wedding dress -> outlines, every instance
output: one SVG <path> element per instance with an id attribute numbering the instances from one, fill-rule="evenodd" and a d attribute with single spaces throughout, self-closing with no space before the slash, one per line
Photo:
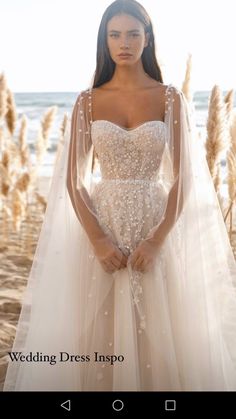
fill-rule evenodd
<path id="1" fill-rule="evenodd" d="M 12 351 L 28 355 L 31 361 L 9 361 L 4 390 L 17 390 L 144 391 L 236 390 L 236 265 L 206 160 L 195 138 L 190 112 L 182 92 L 172 85 L 166 87 L 166 102 L 165 121 L 151 120 L 129 129 L 107 120 L 92 120 L 92 89 L 85 90 L 78 97 L 59 157 L 54 171 L 47 209 L 24 298 L 15 340 Z M 109 273 L 104 270 L 95 252 L 103 242 L 104 237 L 109 237 L 127 257 L 134 252 L 138 244 L 148 239 L 157 250 L 153 266 L 146 273 L 134 270 L 129 262 L 126 268 Z M 162 223 L 171 219 L 172 213 L 172 227 L 158 247 Z M 91 176 L 94 152 L 98 159 L 99 171 Z M 172 187 L 177 185 L 169 213 L 168 207 Z"/>

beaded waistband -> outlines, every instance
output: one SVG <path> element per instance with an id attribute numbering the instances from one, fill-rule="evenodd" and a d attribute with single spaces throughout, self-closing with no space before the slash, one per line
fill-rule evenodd
<path id="1" fill-rule="evenodd" d="M 155 181 L 147 179 L 113 179 L 109 179 L 103 178 L 102 177 L 101 182 L 121 183 L 136 184 L 157 184 L 158 182 L 159 181 Z"/>

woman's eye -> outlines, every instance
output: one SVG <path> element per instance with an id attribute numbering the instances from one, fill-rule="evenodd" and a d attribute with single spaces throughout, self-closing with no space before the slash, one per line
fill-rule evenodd
<path id="1" fill-rule="evenodd" d="M 120 35 L 116 34 L 111 34 L 110 37 L 117 37 Z M 140 35 L 138 34 L 133 33 L 131 36 L 136 37 L 138 37 Z"/>

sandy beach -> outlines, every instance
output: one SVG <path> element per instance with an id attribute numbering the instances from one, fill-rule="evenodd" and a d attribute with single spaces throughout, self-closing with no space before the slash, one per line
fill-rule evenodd
<path id="1" fill-rule="evenodd" d="M 32 221 L 30 228 L 27 229 L 27 234 L 30 235 L 29 240 L 31 257 L 27 255 L 25 250 L 22 246 L 26 232 L 26 225 L 24 222 L 19 233 L 10 232 L 7 246 L 0 244 L 0 327 L 0 391 L 2 390 L 6 372 L 7 364 L 7 352 L 11 350 L 15 334 L 17 323 L 21 308 L 22 295 L 25 288 L 32 263 L 34 253 L 37 243 L 42 222 L 42 213 L 36 212 Z M 41 177 L 39 181 L 39 193 L 46 198 L 49 191 L 50 183 L 50 178 L 45 177 Z"/>
<path id="2" fill-rule="evenodd" d="M 26 233 L 26 226 L 23 222 L 20 234 L 10 233 L 7 246 L 0 245 L 0 287 L 1 291 L 0 302 L 0 391 L 2 390 L 7 367 L 7 352 L 11 350 L 15 334 L 17 323 L 21 308 L 22 295 L 25 288 L 32 263 L 34 251 L 36 247 L 43 218 L 42 213 L 36 211 L 32 220 L 31 226 L 27 230 L 27 234 L 31 233 L 29 238 L 31 249 L 31 256 L 28 256 L 25 250 L 21 245 Z M 42 177 L 39 184 L 39 191 L 46 199 L 50 186 L 50 178 Z M 234 222 L 233 245 L 234 254 L 236 258 L 236 226 Z M 234 210 L 234 221 L 236 215 Z"/>

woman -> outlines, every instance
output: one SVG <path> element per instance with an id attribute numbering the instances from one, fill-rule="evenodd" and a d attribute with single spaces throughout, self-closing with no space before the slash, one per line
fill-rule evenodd
<path id="1" fill-rule="evenodd" d="M 144 8 L 134 0 L 117 0 L 108 7 L 103 15 L 98 34 L 97 67 L 92 87 L 81 92 L 77 99 L 73 110 L 69 141 L 67 137 L 55 170 L 46 213 L 26 292 L 13 349 L 29 356 L 32 362 L 10 360 L 4 390 L 80 390 L 84 391 L 135 390 L 155 391 L 188 390 L 236 390 L 236 266 L 208 167 L 194 140 L 188 106 L 181 91 L 172 85 L 164 86 L 160 69 L 155 58 L 155 43 L 151 21 Z M 101 170 L 95 175 L 95 167 Z"/>

